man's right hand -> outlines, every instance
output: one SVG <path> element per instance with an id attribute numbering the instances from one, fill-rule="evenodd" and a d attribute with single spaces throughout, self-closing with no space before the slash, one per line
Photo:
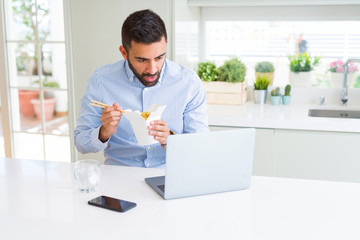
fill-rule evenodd
<path id="1" fill-rule="evenodd" d="M 102 126 L 100 127 L 99 136 L 99 140 L 103 142 L 106 142 L 111 136 L 117 132 L 117 127 L 122 115 L 120 111 L 123 109 L 115 102 L 112 106 L 106 107 L 102 112 L 102 117 L 101 115 L 100 119 L 102 122 Z"/>

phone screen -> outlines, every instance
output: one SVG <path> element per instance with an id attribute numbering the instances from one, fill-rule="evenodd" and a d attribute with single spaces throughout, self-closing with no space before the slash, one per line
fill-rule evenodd
<path id="1" fill-rule="evenodd" d="M 114 198 L 106 196 L 100 196 L 96 198 L 88 201 L 88 204 L 104 208 L 121 212 L 124 212 L 136 206 L 136 203 L 131 202 Z"/>

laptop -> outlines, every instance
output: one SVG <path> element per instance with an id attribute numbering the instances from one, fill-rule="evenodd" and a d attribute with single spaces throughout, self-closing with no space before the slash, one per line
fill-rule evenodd
<path id="1" fill-rule="evenodd" d="M 169 136 L 167 140 L 166 157 L 166 171 L 164 176 L 145 178 L 146 183 L 150 186 L 165 199 L 171 199 L 210 194 L 245 189 L 249 188 L 251 179 L 254 154 L 255 136 L 255 128 L 219 131 L 203 133 L 198 133 L 175 135 Z"/>

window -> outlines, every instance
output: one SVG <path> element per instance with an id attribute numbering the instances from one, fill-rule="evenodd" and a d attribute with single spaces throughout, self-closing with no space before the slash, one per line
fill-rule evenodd
<path id="1" fill-rule="evenodd" d="M 330 62 L 340 59 L 344 59 L 355 58 L 360 55 L 360 35 L 358 29 L 360 29 L 360 21 L 207 21 L 205 24 L 206 46 L 205 51 L 205 58 L 220 64 L 225 60 L 235 56 L 240 57 L 246 64 L 249 70 L 247 74 L 248 79 L 254 78 L 253 70 L 256 63 L 265 60 L 274 62 L 276 71 L 274 85 L 283 86 L 288 83 L 288 79 L 289 63 L 288 56 L 298 53 L 306 52 L 313 56 L 321 56 L 321 64 L 315 70 L 314 76 L 316 81 L 313 86 L 330 87 L 330 74 L 328 70 Z M 357 81 L 353 84 L 357 87 Z"/>
<path id="2" fill-rule="evenodd" d="M 353 6 L 307 6 L 285 7 L 220 7 L 199 7 L 199 15 L 194 14 L 194 8 L 186 8 L 182 6 L 181 11 L 191 13 L 189 20 L 181 16 L 176 16 L 175 33 L 175 60 L 196 70 L 198 61 L 212 61 L 218 66 L 222 65 L 224 61 L 233 57 L 239 57 L 247 67 L 247 74 L 246 78 L 250 84 L 255 80 L 255 66 L 257 62 L 264 61 L 274 62 L 275 68 L 275 74 L 274 85 L 285 86 L 289 81 L 289 63 L 288 56 L 301 52 L 307 52 L 312 56 L 321 56 L 320 65 L 316 67 L 312 74 L 313 82 L 313 87 L 327 88 L 332 87 L 330 80 L 329 64 L 338 59 L 346 60 L 350 58 L 360 58 L 360 18 L 356 12 L 360 9 L 359 5 Z M 356 88 L 360 87 L 360 76 L 358 71 L 354 76 L 354 82 L 352 87 Z M 199 46 L 200 50 L 196 51 L 195 46 Z"/>
<path id="3" fill-rule="evenodd" d="M 65 37 L 64 30 L 63 1 L 41 0 L 4 0 L 5 27 L 5 43 L 6 51 L 9 93 L 11 131 L 13 142 L 12 147 L 13 157 L 20 158 L 62 161 L 71 161 L 69 130 L 68 107 L 67 65 Z"/>

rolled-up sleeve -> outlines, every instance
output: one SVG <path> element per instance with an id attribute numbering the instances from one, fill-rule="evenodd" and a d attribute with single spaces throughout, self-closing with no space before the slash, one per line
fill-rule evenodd
<path id="1" fill-rule="evenodd" d="M 183 115 L 184 121 L 184 133 L 207 132 L 209 131 L 208 124 L 207 106 L 206 99 L 206 95 L 205 90 L 200 80 L 195 72 L 192 72 L 192 78 L 194 79 L 193 84 L 191 87 L 192 91 L 189 92 L 190 100 L 186 107 Z"/>
<path id="2" fill-rule="evenodd" d="M 102 110 L 103 109 L 92 106 L 89 104 L 92 99 L 99 101 L 102 101 L 101 87 L 97 78 L 97 72 L 95 71 L 90 77 L 83 97 L 81 100 L 81 104 L 80 115 L 77 121 L 77 125 L 74 132 L 74 137 L 75 145 L 78 151 L 82 153 L 86 153 L 97 152 L 102 150 L 107 146 L 107 142 L 103 143 L 98 139 L 99 131 L 102 124 L 100 119 Z"/>

